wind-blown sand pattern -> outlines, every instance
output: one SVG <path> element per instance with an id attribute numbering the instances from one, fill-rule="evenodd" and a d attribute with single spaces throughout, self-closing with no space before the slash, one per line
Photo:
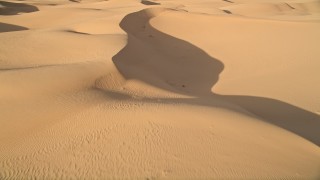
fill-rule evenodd
<path id="1" fill-rule="evenodd" d="M 0 179 L 186 179 L 214 178 L 218 179 L 320 179 L 320 101 L 320 2 L 313 0 L 266 0 L 262 1 L 254 0 L 111 0 L 107 1 L 93 0 L 33 0 L 15 1 L 7 0 L 0 3 Z"/>

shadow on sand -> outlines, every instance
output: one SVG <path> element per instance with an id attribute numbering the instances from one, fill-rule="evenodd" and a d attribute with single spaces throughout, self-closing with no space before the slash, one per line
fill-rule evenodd
<path id="1" fill-rule="evenodd" d="M 160 5 L 160 3 L 158 3 L 146 0 L 142 0 L 141 3 L 145 5 Z"/>
<path id="2" fill-rule="evenodd" d="M 2 32 L 6 32 L 17 31 L 28 30 L 28 28 L 22 26 L 14 25 L 5 23 L 1 23 L 0 21 L 0 33 Z"/>
<path id="3" fill-rule="evenodd" d="M 232 104 L 246 110 L 248 115 L 256 117 L 262 120 L 292 132 L 299 136 L 304 138 L 320 147 L 320 116 L 316 114 L 284 102 L 269 98 L 249 96 L 231 95 L 220 95 L 212 93 L 211 89 L 217 82 L 220 74 L 224 67 L 222 62 L 210 56 L 202 50 L 195 46 L 187 42 L 165 34 L 153 28 L 149 24 L 149 20 L 165 9 L 147 9 L 127 15 L 120 23 L 120 27 L 128 33 L 128 43 L 118 54 L 113 57 L 113 61 L 120 72 L 126 79 L 137 79 L 154 86 L 170 91 L 195 97 L 190 99 L 161 99 L 161 103 L 184 103 L 227 108 Z M 149 99 L 143 100 L 149 102 L 156 101 Z M 230 104 L 224 106 L 222 102 Z M 116 97 L 121 97 L 121 96 L 112 94 Z M 122 95 L 124 99 L 126 95 Z"/>
<path id="4" fill-rule="evenodd" d="M 0 15 L 18 15 L 20 13 L 28 13 L 38 11 L 40 10 L 35 6 L 27 4 L 21 3 L 16 3 L 10 2 L 0 1 Z"/>

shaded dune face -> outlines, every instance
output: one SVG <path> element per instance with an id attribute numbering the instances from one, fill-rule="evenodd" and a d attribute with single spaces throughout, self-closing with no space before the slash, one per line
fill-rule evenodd
<path id="1" fill-rule="evenodd" d="M 0 15 L 18 15 L 20 13 L 29 13 L 37 11 L 39 11 L 39 9 L 35 6 L 29 4 L 19 3 L 14 3 L 10 2 L 0 1 Z"/>
<path id="2" fill-rule="evenodd" d="M 21 26 L 11 24 L 3 23 L 0 22 L 0 33 L 2 32 L 6 32 L 17 31 L 28 30 L 28 28 Z"/>
<path id="3" fill-rule="evenodd" d="M 149 20 L 167 10 L 158 8 L 144 10 L 127 15 L 120 23 L 121 28 L 127 32 L 128 36 L 128 44 L 118 54 L 113 57 L 113 61 L 120 73 L 127 79 L 134 79 L 139 80 L 156 87 L 170 91 L 195 97 L 194 99 L 162 99 L 162 102 L 175 102 L 227 108 L 233 110 L 235 106 L 242 108 L 245 114 L 251 116 L 289 131 L 309 141 L 320 147 L 320 142 L 319 138 L 320 116 L 314 113 L 284 102 L 274 99 L 262 97 L 231 95 L 220 95 L 211 91 L 212 87 L 218 82 L 219 76 L 224 67 L 222 62 L 210 56 L 205 52 L 199 48 L 185 41 L 176 38 L 161 32 L 151 27 Z M 216 102 L 226 102 L 227 107 Z"/>
<path id="4" fill-rule="evenodd" d="M 225 100 L 237 104 L 253 114 L 262 120 L 269 123 L 282 128 L 295 134 L 309 141 L 318 146 L 320 146 L 320 133 L 319 129 L 320 125 L 320 116 L 314 113 L 282 101 L 274 99 L 262 97 L 246 96 L 239 96 L 228 95 L 224 96 L 220 96 Z"/>
<path id="5" fill-rule="evenodd" d="M 149 9 L 127 15 L 120 23 L 121 28 L 127 32 L 128 36 L 128 42 L 125 48 L 121 50 L 118 54 L 113 57 L 113 62 L 126 79 L 137 79 L 157 87 L 167 90 L 183 94 L 194 96 L 212 95 L 211 88 L 218 80 L 219 76 L 223 69 L 223 64 L 219 61 L 209 56 L 207 53 L 187 42 L 173 37 L 163 33 L 151 27 L 149 23 L 150 19 L 158 14 L 162 13 L 166 9 Z"/>
<path id="6" fill-rule="evenodd" d="M 142 0 L 141 3 L 145 5 L 160 5 L 160 3 L 158 3 L 146 0 Z"/>

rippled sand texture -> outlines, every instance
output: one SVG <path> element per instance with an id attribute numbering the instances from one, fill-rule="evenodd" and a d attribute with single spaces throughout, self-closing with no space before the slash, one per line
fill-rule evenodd
<path id="1" fill-rule="evenodd" d="M 189 178 L 240 179 L 316 179 L 320 178 L 320 14 L 320 2 L 313 0 L 159 0 L 155 1 L 121 0 L 40 0 L 4 1 L 0 0 L 0 179 L 164 179 Z"/>

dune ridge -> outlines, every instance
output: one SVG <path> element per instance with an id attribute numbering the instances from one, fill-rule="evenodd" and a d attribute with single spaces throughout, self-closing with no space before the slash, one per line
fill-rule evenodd
<path id="1" fill-rule="evenodd" d="M 269 98 L 248 96 L 235 96 L 221 95 L 213 93 L 211 89 L 217 82 L 224 66 L 220 61 L 211 57 L 203 51 L 188 43 L 162 33 L 152 28 L 149 24 L 149 20 L 161 13 L 165 9 L 148 9 L 138 13 L 126 16 L 119 25 L 129 34 L 127 46 L 114 57 L 113 60 L 116 66 L 126 79 L 138 79 L 154 86 L 179 93 L 184 93 L 192 97 L 198 98 L 205 102 L 210 101 L 215 102 L 220 100 L 237 104 L 254 115 L 256 115 L 265 120 L 288 130 L 294 132 L 311 141 L 319 146 L 320 144 L 318 137 L 318 127 L 320 127 L 320 117 L 316 114 L 284 102 Z M 146 48 L 137 45 L 139 40 L 143 42 L 148 42 L 148 47 L 155 47 L 160 48 L 153 51 L 149 51 L 145 52 Z M 166 81 L 161 83 L 152 77 L 159 78 Z M 296 125 L 303 119 L 304 126 Z M 155 57 L 157 53 L 165 56 Z M 170 51 L 175 48 L 174 54 Z M 170 78 L 170 82 L 165 80 Z M 152 56 L 153 58 L 147 57 Z"/>

